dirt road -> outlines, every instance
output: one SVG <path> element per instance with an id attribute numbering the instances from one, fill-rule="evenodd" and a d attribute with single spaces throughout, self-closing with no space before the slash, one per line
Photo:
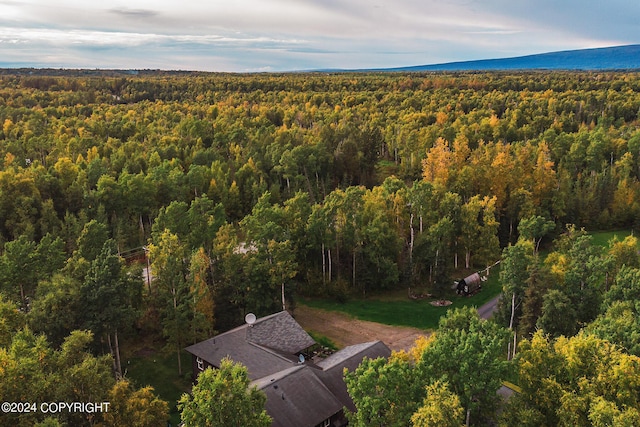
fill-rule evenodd
<path id="1" fill-rule="evenodd" d="M 494 313 L 497 309 L 498 304 L 501 296 L 499 295 L 482 306 L 478 308 L 478 312 L 481 318 L 485 320 L 491 318 Z"/>
<path id="2" fill-rule="evenodd" d="M 304 329 L 319 333 L 329 338 L 340 347 L 376 340 L 382 340 L 391 350 L 406 350 L 413 346 L 416 339 L 420 336 L 427 336 L 427 332 L 415 328 L 392 326 L 356 319 L 342 313 L 325 311 L 305 306 L 300 304 L 295 310 L 294 315 L 295 319 Z"/>

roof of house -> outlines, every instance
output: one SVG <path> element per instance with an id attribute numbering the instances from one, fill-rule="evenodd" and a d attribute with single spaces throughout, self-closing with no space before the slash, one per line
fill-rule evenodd
<path id="1" fill-rule="evenodd" d="M 316 369 L 306 365 L 302 364 L 256 381 L 252 384 L 264 391 L 267 396 L 265 408 L 268 413 L 272 415 L 273 420 L 272 427 L 311 427 L 316 426 L 340 411 L 344 405 L 326 386 L 316 374 Z"/>
<path id="2" fill-rule="evenodd" d="M 315 344 L 315 342 L 285 310 L 259 319 L 252 325 L 246 324 L 186 348 L 188 352 L 200 358 L 215 367 L 219 367 L 221 360 L 227 357 L 246 366 L 251 380 L 255 380 L 288 368 L 298 362 L 297 353 Z"/>
<path id="3" fill-rule="evenodd" d="M 286 311 L 258 319 L 251 325 L 246 324 L 207 340 L 187 347 L 187 351 L 218 368 L 222 359 L 227 357 L 246 366 L 253 385 L 264 391 L 267 396 L 265 408 L 273 419 L 272 427 L 314 427 L 339 412 L 345 406 L 351 410 L 355 410 L 343 379 L 343 369 L 355 370 L 365 356 L 371 358 L 388 357 L 391 353 L 388 347 L 380 341 L 358 344 L 344 348 L 316 364 L 308 360 L 302 364 L 296 355 L 316 343 Z"/>
<path id="4" fill-rule="evenodd" d="M 381 341 L 374 341 L 349 346 L 342 349 L 322 360 L 317 363 L 317 366 L 325 370 L 329 370 L 336 367 L 340 367 L 342 370 L 345 366 L 350 370 L 354 370 L 361 362 L 364 357 L 375 358 L 383 356 L 387 358 L 390 354 L 389 348 Z"/>
<path id="5" fill-rule="evenodd" d="M 256 320 L 256 321 L 251 327 L 247 328 L 247 340 L 256 344 L 271 348 L 283 352 L 293 354 L 298 353 L 316 344 L 312 337 L 299 325 L 287 311 L 283 311 Z"/>
<path id="6" fill-rule="evenodd" d="M 357 368 L 365 357 L 372 359 L 380 357 L 389 357 L 391 353 L 390 349 L 381 341 L 370 342 L 358 344 L 346 347 L 316 364 L 321 370 L 318 374 L 329 390 L 352 412 L 356 409 L 350 396 L 343 378 L 345 368 L 352 372 Z"/>

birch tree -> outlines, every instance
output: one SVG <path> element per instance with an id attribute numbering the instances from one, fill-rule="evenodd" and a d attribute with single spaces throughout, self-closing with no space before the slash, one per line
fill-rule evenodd
<path id="1" fill-rule="evenodd" d="M 167 344 L 177 353 L 178 373 L 182 376 L 181 352 L 187 342 L 190 342 L 189 335 L 192 329 L 189 320 L 191 316 L 191 297 L 187 280 L 187 252 L 185 244 L 181 242 L 176 235 L 165 229 L 160 236 L 157 244 L 149 244 L 152 271 L 158 291 L 160 308 L 162 315 L 163 334 L 168 340 Z"/>
<path id="2" fill-rule="evenodd" d="M 528 267 L 531 263 L 531 250 L 532 244 L 524 240 L 520 240 L 514 245 L 510 245 L 504 249 L 501 263 L 500 276 L 504 296 L 510 296 L 510 312 L 509 329 L 513 334 L 513 345 L 509 344 L 508 359 L 515 353 L 516 345 L 516 313 L 524 297 L 524 293 L 529 275 Z"/>

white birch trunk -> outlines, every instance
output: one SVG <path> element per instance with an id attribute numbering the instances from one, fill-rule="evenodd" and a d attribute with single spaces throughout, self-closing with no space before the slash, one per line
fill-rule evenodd
<path id="1" fill-rule="evenodd" d="M 117 329 L 114 333 L 115 348 L 116 364 L 118 379 L 122 378 L 122 373 L 121 360 L 119 347 L 119 343 Z"/>
<path id="2" fill-rule="evenodd" d="M 325 247 L 323 242 L 321 246 L 322 256 L 322 270 L 323 286 L 327 285 L 326 284 L 326 266 Z"/>
<path id="3" fill-rule="evenodd" d="M 514 329 L 513 331 L 513 326 L 515 314 L 515 301 L 516 295 L 514 291 L 512 294 L 511 315 L 510 320 L 509 329 L 514 335 L 514 346 L 512 349 L 511 347 L 511 343 L 510 341 L 508 351 L 508 355 L 507 359 L 510 360 L 515 353 L 515 340 L 516 340 L 515 335 L 516 335 Z"/>
<path id="4" fill-rule="evenodd" d="M 181 346 L 178 341 L 177 339 L 176 341 L 176 345 L 177 345 L 176 349 L 177 351 L 178 365 L 179 375 L 182 376 L 181 355 Z M 177 299 L 176 294 L 177 292 L 175 288 L 172 289 L 173 299 L 174 313 L 177 312 Z"/>
<path id="5" fill-rule="evenodd" d="M 283 311 L 286 311 L 286 307 L 285 290 L 285 286 L 284 282 L 282 282 L 281 287 L 282 306 Z"/>
<path id="6" fill-rule="evenodd" d="M 108 342 L 109 351 L 112 357 L 112 367 L 115 374 L 117 375 L 117 366 L 114 352 L 113 347 L 111 342 L 111 338 L 110 334 L 107 334 L 107 344 Z"/>
<path id="7" fill-rule="evenodd" d="M 356 283 L 356 251 L 354 247 L 353 254 L 353 261 L 352 280 L 352 285 L 355 289 Z"/>
<path id="8" fill-rule="evenodd" d="M 412 255 L 414 244 L 414 238 L 413 219 L 413 212 L 410 217 L 410 267 L 412 264 Z"/>

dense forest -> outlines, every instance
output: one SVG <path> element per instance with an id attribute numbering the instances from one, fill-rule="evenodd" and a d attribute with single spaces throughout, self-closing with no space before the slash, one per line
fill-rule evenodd
<path id="1" fill-rule="evenodd" d="M 55 360 L 63 360 L 65 349 L 72 345 L 97 355 L 108 353 L 112 371 L 121 375 L 119 341 L 133 333 L 158 334 L 176 354 L 187 344 L 237 325 L 248 310 L 262 316 L 295 304 L 297 295 L 347 298 L 403 287 L 421 287 L 438 296 L 448 292 L 454 270 L 483 268 L 502 258 L 529 261 L 513 269 L 529 274 L 512 280 L 512 303 L 503 305 L 502 319 L 528 337 L 536 327 L 546 292 L 562 292 L 542 285 L 523 314 L 524 289 L 518 284 L 537 279 L 533 255 L 541 244 L 565 233 L 564 242 L 549 265 L 566 266 L 586 243 L 579 229 L 640 229 L 640 73 L 549 72 L 428 74 L 291 74 L 239 75 L 145 72 L 129 75 L 119 73 L 37 72 L 0 72 L 0 290 L 1 296 L 0 363 L 19 360 L 27 343 L 43 346 Z M 599 314 L 590 304 L 603 298 L 601 291 L 598 299 L 583 302 L 572 323 L 553 335 L 572 333 Z M 140 274 L 148 259 L 154 280 Z M 0 382 L 10 389 L 10 371 L 4 370 Z M 92 335 L 68 335 L 77 328 L 92 331 Z M 579 292 L 589 281 L 576 279 Z"/>

